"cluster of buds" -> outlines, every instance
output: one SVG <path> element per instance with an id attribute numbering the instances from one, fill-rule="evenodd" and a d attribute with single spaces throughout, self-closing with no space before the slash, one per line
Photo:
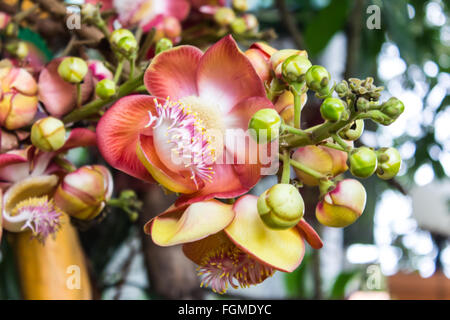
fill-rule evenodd
<path id="1" fill-rule="evenodd" d="M 237 36 L 242 35 L 256 33 L 259 27 L 259 23 L 257 19 L 254 15 L 249 13 L 245 13 L 248 9 L 248 5 L 247 0 L 232 0 L 232 7 L 220 7 L 214 10 L 214 20 L 220 27 L 228 29 L 232 33 Z"/>
<path id="2" fill-rule="evenodd" d="M 401 157 L 395 148 L 383 148 L 376 150 L 363 146 L 354 149 L 353 142 L 364 133 L 364 119 L 370 119 L 384 125 L 388 125 L 395 121 L 405 109 L 403 103 L 394 97 L 383 103 L 378 102 L 383 88 L 374 86 L 372 77 L 364 80 L 351 79 L 332 86 L 330 73 L 322 66 L 311 64 L 305 51 L 287 49 L 278 51 L 266 45 L 260 43 L 254 45 L 245 53 L 266 86 L 267 95 L 275 104 L 275 110 L 265 109 L 256 112 L 249 122 L 249 128 L 257 142 L 271 141 L 280 138 L 283 164 L 281 183 L 264 192 L 260 197 L 258 203 L 258 211 L 262 220 L 269 228 L 278 229 L 290 227 L 301 219 L 303 212 L 303 201 L 296 187 L 307 186 L 319 186 L 320 198 L 316 208 L 316 216 L 319 222 L 329 227 L 345 227 L 355 222 L 365 210 L 366 193 L 362 184 L 354 179 L 341 179 L 340 175 L 349 170 L 352 175 L 358 178 L 367 178 L 376 173 L 382 179 L 391 179 L 398 174 L 401 164 Z M 321 125 L 305 130 L 301 129 L 300 114 L 305 101 L 303 97 L 309 89 L 315 92 L 317 97 L 323 100 L 319 111 L 324 121 Z M 293 167 L 298 180 L 294 185 L 290 184 L 290 168 Z M 276 190 L 284 190 L 282 194 Z"/>

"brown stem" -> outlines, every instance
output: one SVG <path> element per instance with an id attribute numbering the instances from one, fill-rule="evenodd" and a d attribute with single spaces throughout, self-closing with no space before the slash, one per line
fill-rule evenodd
<path id="1" fill-rule="evenodd" d="M 297 24 L 294 17 L 293 16 L 290 12 L 289 9 L 286 4 L 285 0 L 275 0 L 281 20 L 284 22 L 285 26 L 291 35 L 296 45 L 299 49 L 305 48 L 303 36 L 297 27 Z"/>
<path id="2" fill-rule="evenodd" d="M 351 77 L 356 75 L 357 68 L 359 60 L 360 53 L 361 39 L 361 35 L 363 26 L 363 22 L 364 0 L 355 0 L 353 8 L 351 13 L 349 16 L 349 20 L 347 26 L 347 53 L 345 70 L 344 79 L 347 79 Z"/>
<path id="3" fill-rule="evenodd" d="M 144 257 L 151 290 L 158 298 L 173 299 L 201 299 L 205 293 L 200 287 L 200 281 L 196 274 L 196 268 L 194 264 L 184 256 L 180 246 L 164 247 L 160 247 L 153 243 L 150 236 L 142 232 L 142 241 Z M 171 197 L 164 194 L 158 186 L 151 186 L 142 199 L 144 200 L 144 207 L 139 218 L 139 224 L 143 225 L 156 215 L 165 210 L 175 201 L 175 197 Z"/>

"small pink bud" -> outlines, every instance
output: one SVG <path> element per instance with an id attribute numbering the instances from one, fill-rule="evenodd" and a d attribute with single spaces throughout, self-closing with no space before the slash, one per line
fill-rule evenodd
<path id="1" fill-rule="evenodd" d="M 4 12 L 0 12 L 0 30 L 4 29 L 8 24 L 11 19 L 10 15 L 9 15 Z"/>
<path id="2" fill-rule="evenodd" d="M 14 130 L 25 126 L 31 123 L 37 111 L 38 102 L 37 93 L 37 85 L 35 79 L 25 69 L 12 67 L 5 67 L 0 69 L 1 92 L 2 94 L 0 98 L 0 125 L 9 130 Z"/>
<path id="3" fill-rule="evenodd" d="M 106 167 L 99 165 L 83 166 L 75 171 L 66 175 L 55 193 L 54 197 L 56 205 L 64 212 L 78 219 L 85 220 L 91 220 L 98 216 L 104 208 L 112 193 L 113 187 L 113 182 L 111 174 Z"/>
<path id="4" fill-rule="evenodd" d="M 107 79 L 113 80 L 113 75 L 111 71 L 104 65 L 104 63 L 99 60 L 88 60 L 87 63 L 88 64 L 88 68 L 92 73 L 94 80 L 95 84 L 102 80 Z"/>
<path id="5" fill-rule="evenodd" d="M 316 217 L 321 224 L 331 227 L 345 227 L 350 225 L 356 221 L 360 217 L 364 210 L 366 202 L 366 192 L 362 184 L 358 180 L 352 179 L 345 179 L 337 184 L 336 188 L 325 195 L 322 201 L 319 202 L 316 207 Z"/>

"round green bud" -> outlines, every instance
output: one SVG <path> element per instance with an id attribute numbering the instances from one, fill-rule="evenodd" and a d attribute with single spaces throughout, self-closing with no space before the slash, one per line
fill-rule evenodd
<path id="1" fill-rule="evenodd" d="M 225 7 L 221 7 L 215 12 L 214 17 L 214 19 L 218 25 L 224 27 L 228 26 L 234 21 L 236 17 L 235 13 L 231 8 Z"/>
<path id="2" fill-rule="evenodd" d="M 386 115 L 390 117 L 395 119 L 403 113 L 404 109 L 405 108 L 403 103 L 398 99 L 394 97 L 393 97 L 389 99 L 389 100 L 382 104 L 381 109 L 382 112 Z"/>
<path id="3" fill-rule="evenodd" d="M 312 64 L 306 56 L 297 54 L 289 57 L 283 62 L 282 67 L 282 74 L 285 81 L 289 83 L 294 83 L 303 81 L 308 70 L 311 68 Z"/>
<path id="4" fill-rule="evenodd" d="M 138 45 L 136 40 L 134 36 L 132 37 L 125 37 L 121 38 L 117 44 L 117 48 L 121 51 L 126 55 L 129 55 L 135 52 L 136 52 Z"/>
<path id="5" fill-rule="evenodd" d="M 356 105 L 358 111 L 364 111 L 362 112 L 369 110 L 370 106 L 370 102 L 366 99 L 363 97 L 359 97 L 361 98 L 358 98 Z"/>
<path id="6" fill-rule="evenodd" d="M 336 94 L 337 92 L 340 98 L 345 97 L 350 91 L 349 86 L 348 88 L 348 83 L 344 80 L 337 84 L 335 88 Z"/>
<path id="7" fill-rule="evenodd" d="M 320 112 L 322 116 L 323 119 L 326 120 L 334 122 L 341 120 L 346 113 L 346 104 L 342 100 L 338 98 L 334 98 L 330 97 L 325 99 L 320 107 Z"/>
<path id="8" fill-rule="evenodd" d="M 294 227 L 302 218 L 304 214 L 304 202 L 302 197 L 297 188 L 289 184 L 277 184 L 264 192 L 259 198 L 257 204 L 258 212 L 262 220 L 269 228 L 276 229 L 288 229 Z"/>
<path id="9" fill-rule="evenodd" d="M 328 91 L 328 86 L 331 78 L 330 74 L 324 66 L 315 65 L 309 68 L 305 76 L 306 83 L 309 89 L 310 89 L 322 94 L 327 93 L 324 91 Z"/>
<path id="10" fill-rule="evenodd" d="M 134 34 L 129 30 L 127 29 L 118 29 L 113 32 L 112 33 L 110 37 L 110 42 L 117 46 L 120 40 L 124 38 L 129 37 L 134 38 Z"/>
<path id="11" fill-rule="evenodd" d="M 345 140 L 354 141 L 360 138 L 364 130 L 364 120 L 360 119 L 355 121 L 349 126 L 344 128 L 340 131 L 339 132 L 339 136 Z"/>
<path id="12" fill-rule="evenodd" d="M 87 3 L 87 4 L 82 5 L 81 10 L 81 14 L 84 20 L 89 22 L 93 22 L 98 17 L 99 11 L 97 6 L 91 3 Z"/>
<path id="13" fill-rule="evenodd" d="M 377 166 L 377 154 L 371 149 L 367 147 L 362 147 L 355 149 L 351 152 L 349 156 L 350 170 L 353 175 L 360 178 L 367 178 L 371 176 L 376 170 Z"/>
<path id="14" fill-rule="evenodd" d="M 378 157 L 377 176 L 384 180 L 388 180 L 394 178 L 398 173 L 400 169 L 402 160 L 400 154 L 397 149 L 393 148 L 382 148 L 376 151 Z"/>
<path id="15" fill-rule="evenodd" d="M 236 18 L 231 24 L 230 26 L 234 34 L 244 34 L 247 30 L 247 26 L 246 22 L 244 18 L 240 17 L 241 18 Z"/>
<path id="16" fill-rule="evenodd" d="M 95 91 L 98 97 L 99 97 L 104 100 L 108 99 L 116 94 L 116 85 L 114 81 L 109 79 L 104 79 L 97 83 Z"/>
<path id="17" fill-rule="evenodd" d="M 31 129 L 31 141 L 34 146 L 43 151 L 49 152 L 57 150 L 61 148 L 65 144 L 66 140 L 66 133 L 64 123 L 60 120 L 56 118 L 52 117 L 48 117 L 37 120 L 33 125 Z"/>
<path id="18" fill-rule="evenodd" d="M 82 59 L 77 57 L 65 57 L 61 62 L 58 67 L 58 73 L 61 77 L 63 79 L 68 82 L 73 83 L 78 83 L 82 82 L 88 71 L 88 67 L 86 62 Z"/>
<path id="19" fill-rule="evenodd" d="M 171 40 L 167 38 L 163 38 L 159 40 L 156 45 L 155 53 L 158 54 L 162 52 L 166 51 L 172 48 L 173 48 L 173 44 Z"/>
<path id="20" fill-rule="evenodd" d="M 266 143 L 275 140 L 279 136 L 279 132 L 281 125 L 281 119 L 278 113 L 273 109 L 268 108 L 266 109 L 262 109 L 256 112 L 251 119 L 249 123 L 249 130 L 250 134 L 257 142 L 262 143 Z"/>

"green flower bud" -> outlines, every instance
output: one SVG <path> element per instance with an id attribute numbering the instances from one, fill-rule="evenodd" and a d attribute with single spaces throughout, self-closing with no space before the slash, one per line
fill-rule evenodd
<path id="1" fill-rule="evenodd" d="M 262 109 L 256 112 L 251 119 L 249 123 L 249 130 L 251 135 L 257 142 L 264 143 L 269 142 L 275 140 L 279 136 L 279 132 L 281 124 L 281 119 L 278 113 L 273 109 L 268 108 L 266 109 Z"/>
<path id="2" fill-rule="evenodd" d="M 308 69 L 305 77 L 306 83 L 309 88 L 321 94 L 326 94 L 328 90 L 328 87 L 331 77 L 327 69 L 322 66 L 315 65 Z"/>
<path id="3" fill-rule="evenodd" d="M 117 48 L 121 51 L 126 55 L 129 55 L 134 53 L 135 52 L 136 52 L 138 45 L 136 40 L 134 36 L 132 37 L 127 37 L 121 38 L 117 44 Z"/>
<path id="4" fill-rule="evenodd" d="M 354 141 L 360 138 L 364 130 L 364 120 L 360 119 L 355 121 L 349 126 L 344 128 L 340 131 L 339 132 L 339 136 L 345 140 Z"/>
<path id="5" fill-rule="evenodd" d="M 88 71 L 88 67 L 86 62 L 82 59 L 77 57 L 65 57 L 61 62 L 58 67 L 58 73 L 61 77 L 63 79 L 68 82 L 73 83 L 78 83 L 82 82 Z"/>
<path id="6" fill-rule="evenodd" d="M 19 43 L 18 41 L 17 47 L 15 53 L 16 56 L 20 59 L 24 59 L 28 56 L 29 52 L 28 47 L 26 43 L 22 41 L 20 41 Z"/>
<path id="7" fill-rule="evenodd" d="M 370 106 L 370 102 L 366 99 L 362 97 L 361 97 L 359 98 L 358 99 L 356 105 L 358 111 L 364 111 L 362 112 L 369 110 Z"/>
<path id="8" fill-rule="evenodd" d="M 110 42 L 115 45 L 117 46 L 120 40 L 127 37 L 133 37 L 134 39 L 134 35 L 130 30 L 126 29 L 117 29 L 111 34 L 110 38 Z"/>
<path id="9" fill-rule="evenodd" d="M 166 51 L 174 47 L 172 41 L 167 38 L 162 38 L 157 42 L 156 47 L 155 53 L 158 54 L 162 52 Z"/>
<path id="10" fill-rule="evenodd" d="M 331 97 L 324 100 L 320 108 L 320 111 L 323 119 L 326 120 L 334 122 L 339 121 L 344 118 L 347 112 L 346 111 L 346 104 L 342 100 L 338 98 L 333 98 Z"/>
<path id="11" fill-rule="evenodd" d="M 49 117 L 38 120 L 34 123 L 31 130 L 31 140 L 33 145 L 39 149 L 48 152 L 57 150 L 61 148 L 64 144 L 66 140 L 66 133 L 65 129 L 64 124 L 61 120 L 53 117 Z"/>
<path id="12" fill-rule="evenodd" d="M 91 23 L 95 21 L 98 17 L 99 13 L 98 7 L 95 5 L 91 3 L 87 3 L 87 4 L 82 5 L 81 10 L 81 14 L 84 21 Z"/>
<path id="13" fill-rule="evenodd" d="M 214 15 L 214 19 L 219 26 L 225 27 L 229 25 L 235 20 L 236 16 L 234 12 L 231 8 L 226 7 L 222 7 L 218 9 Z"/>
<path id="14" fill-rule="evenodd" d="M 116 85 L 114 81 L 109 79 L 104 79 L 97 83 L 96 87 L 96 91 L 95 91 L 98 97 L 105 100 L 115 95 L 116 93 Z"/>
<path id="15" fill-rule="evenodd" d="M 348 86 L 348 83 L 344 80 L 337 84 L 337 86 L 335 88 L 336 93 L 338 93 L 338 96 L 341 98 L 345 97 L 348 93 L 349 95 L 350 90 Z"/>
<path id="16" fill-rule="evenodd" d="M 277 184 L 264 192 L 259 198 L 257 204 L 258 212 L 262 220 L 269 228 L 276 229 L 288 229 L 293 227 L 302 219 L 304 212 L 304 202 L 302 197 L 297 188 L 289 184 Z"/>
<path id="17" fill-rule="evenodd" d="M 306 56 L 296 54 L 287 58 L 283 63 L 282 68 L 282 74 L 285 81 L 289 83 L 294 83 L 303 81 L 308 70 L 311 68 L 312 64 Z"/>
<path id="18" fill-rule="evenodd" d="M 367 147 L 362 147 L 355 149 L 351 152 L 349 156 L 350 170 L 353 175 L 360 178 L 367 178 L 371 176 L 376 170 L 377 166 L 377 156 L 375 152 L 371 149 Z"/>
<path id="19" fill-rule="evenodd" d="M 244 34 L 247 30 L 247 25 L 245 19 L 241 18 L 242 17 L 234 19 L 230 26 L 234 34 Z"/>
<path id="20" fill-rule="evenodd" d="M 389 100 L 382 104 L 381 108 L 381 112 L 390 117 L 394 119 L 396 119 L 403 113 L 404 109 L 405 108 L 403 103 L 398 99 L 394 97 L 393 97 L 389 99 Z"/>
<path id="21" fill-rule="evenodd" d="M 391 179 L 397 175 L 400 169 L 402 160 L 400 154 L 397 149 L 393 148 L 381 148 L 376 152 L 378 157 L 378 162 L 377 173 L 378 177 L 384 180 L 388 180 Z"/>

